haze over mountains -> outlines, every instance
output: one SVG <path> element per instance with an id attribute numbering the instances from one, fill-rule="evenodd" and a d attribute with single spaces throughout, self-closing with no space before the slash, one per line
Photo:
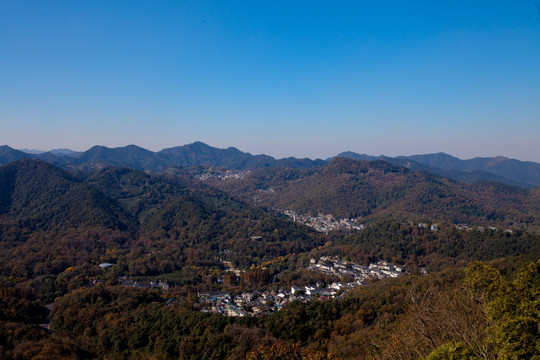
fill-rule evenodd
<path id="1" fill-rule="evenodd" d="M 203 165 L 238 170 L 252 170 L 274 166 L 302 169 L 318 167 L 328 163 L 331 159 L 300 159 L 292 157 L 281 159 L 276 159 L 267 155 L 253 155 L 233 147 L 222 149 L 212 147 L 201 142 L 196 142 L 191 144 L 165 149 L 155 152 L 133 145 L 115 148 L 109 148 L 102 146 L 95 146 L 86 151 L 77 153 L 67 149 L 58 149 L 47 152 L 40 152 L 36 150 L 17 150 L 5 145 L 0 147 L 0 165 L 23 158 L 40 159 L 64 168 L 85 170 L 98 169 L 109 166 L 127 167 L 143 171 L 158 172 L 170 167 Z M 489 181 L 529 188 L 540 187 L 540 164 L 533 162 L 516 160 L 501 156 L 463 160 L 444 153 L 394 157 L 365 155 L 352 152 L 342 152 L 336 156 L 369 161 L 381 160 L 416 171 L 425 171 L 463 182 L 478 182 Z"/>

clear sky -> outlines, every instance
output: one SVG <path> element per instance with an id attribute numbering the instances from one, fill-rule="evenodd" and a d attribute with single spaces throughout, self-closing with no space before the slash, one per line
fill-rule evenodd
<path id="1" fill-rule="evenodd" d="M 540 0 L 486 1 L 267 1 L 201 0 L 153 1 L 77 0 L 55 1 L 0 0 L 0 144 L 21 148 L 85 150 L 96 144 L 112 147 L 134 144 L 154 150 L 200 141 L 216 147 L 235 147 L 255 154 L 264 153 L 277 157 L 328 157 L 347 150 L 374 155 L 409 155 L 443 151 L 462 158 L 501 155 L 540 162 Z"/>

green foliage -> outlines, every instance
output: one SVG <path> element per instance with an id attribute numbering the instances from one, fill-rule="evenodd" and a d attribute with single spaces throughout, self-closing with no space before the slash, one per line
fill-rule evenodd
<path id="1" fill-rule="evenodd" d="M 449 343 L 439 347 L 430 354 L 425 360 L 479 360 L 480 358 L 476 355 L 462 343 Z"/>
<path id="2" fill-rule="evenodd" d="M 493 300 L 487 304 L 487 311 L 493 322 L 492 330 L 496 341 L 500 347 L 499 358 L 504 359 L 540 359 L 540 259 L 524 268 L 519 272 L 514 280 L 510 282 L 505 282 Z"/>
<path id="3" fill-rule="evenodd" d="M 466 277 L 464 281 L 464 285 L 471 290 L 473 296 L 481 303 L 485 305 L 487 302 L 492 301 L 495 297 L 499 295 L 503 287 L 503 279 L 500 273 L 492 267 L 478 261 L 475 261 L 468 265 L 466 269 Z"/>
<path id="4" fill-rule="evenodd" d="M 397 221 L 379 221 L 370 224 L 362 231 L 346 235 L 342 238 L 336 238 L 333 247 L 329 251 L 342 254 L 358 262 L 366 263 L 382 259 L 405 265 L 410 270 L 419 265 L 427 265 L 430 271 L 438 270 L 458 264 L 463 266 L 471 260 L 478 260 L 487 261 L 505 257 L 525 255 L 531 257 L 540 252 L 540 237 L 527 232 L 516 231 L 510 234 L 506 232 L 489 230 L 481 232 L 474 229 L 470 231 L 457 230 L 452 224 L 441 224 L 438 231 L 433 231 L 420 228 L 414 224 Z"/>
<path id="5" fill-rule="evenodd" d="M 248 325 L 252 320 L 241 321 L 217 315 L 196 312 L 180 307 L 166 307 L 156 292 L 127 288 L 97 287 L 92 289 L 77 291 L 64 297 L 55 305 L 51 326 L 55 333 L 76 338 L 80 344 L 86 344 L 86 350 L 100 357 L 115 358 L 124 358 L 138 354 L 142 355 L 169 358 L 206 359 L 223 359 L 233 354 L 235 350 L 243 349 L 241 353 L 251 348 L 252 344 L 270 340 L 264 331 L 252 330 Z"/>
<path id="6" fill-rule="evenodd" d="M 20 160 L 0 168 L 0 180 L 3 185 L 0 189 L 0 198 L 2 202 L 0 206 L 0 213 L 4 213 L 0 223 L 6 226 L 14 226 L 18 229 L 27 229 L 31 231 L 96 226 L 114 229 L 125 230 L 136 225 L 133 219 L 119 206 L 112 200 L 100 192 L 91 187 L 80 183 L 64 171 L 44 162 L 35 160 Z"/>
<path id="7" fill-rule="evenodd" d="M 465 283 L 475 297 L 484 307 L 490 323 L 487 329 L 490 334 L 488 341 L 492 341 L 497 348 L 498 358 L 503 359 L 540 359 L 540 259 L 520 269 L 514 279 L 506 279 L 494 268 L 477 262 L 473 263 L 468 267 Z"/>

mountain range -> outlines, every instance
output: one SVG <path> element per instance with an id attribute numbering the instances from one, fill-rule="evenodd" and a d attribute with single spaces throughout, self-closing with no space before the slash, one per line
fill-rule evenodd
<path id="1" fill-rule="evenodd" d="M 505 184 L 526 187 L 540 187 L 540 164 L 534 162 L 522 161 L 501 156 L 493 157 L 478 157 L 467 160 L 462 160 L 450 155 L 443 153 L 407 156 L 390 157 L 384 156 L 374 156 L 359 154 L 352 152 L 342 152 L 337 157 L 347 157 L 352 159 L 372 161 L 377 160 L 382 160 L 396 165 L 403 166 L 416 171 L 428 171 L 449 178 L 463 182 L 479 182 L 483 181 L 498 182 Z"/>
<path id="2" fill-rule="evenodd" d="M 426 318 L 442 332 L 440 344 L 448 342 L 448 328 L 460 335 L 471 323 L 490 324 L 479 300 L 497 293 L 509 295 L 501 304 L 531 312 L 538 297 L 540 200 L 540 188 L 528 189 L 493 182 L 463 183 L 425 171 L 416 171 L 378 159 L 370 161 L 339 157 L 305 169 L 286 166 L 267 166 L 227 178 L 191 176 L 206 167 L 190 167 L 157 175 L 133 169 L 105 166 L 105 162 L 150 164 L 154 153 L 138 148 L 110 149 L 99 147 L 77 157 L 81 164 L 58 167 L 39 159 L 18 159 L 0 168 L 0 358 L 155 358 L 157 353 L 164 358 L 185 358 L 216 359 L 252 359 L 244 353 L 273 338 L 305 345 L 323 340 L 347 359 L 367 358 L 375 338 L 384 353 L 411 346 L 404 342 L 394 346 L 394 339 L 410 339 L 407 334 L 425 326 L 410 321 L 429 308 Z M 344 281 L 348 278 L 305 268 L 316 259 L 324 260 L 324 267 L 341 270 L 355 266 L 337 259 L 349 259 L 356 264 L 387 261 L 376 266 L 401 266 L 410 274 L 421 273 L 425 275 L 376 280 L 336 299 L 313 298 L 312 302 L 293 301 L 272 315 L 246 318 L 199 312 L 202 303 L 195 294 L 208 293 L 226 297 L 233 293 L 274 295 L 276 290 L 303 286 Z M 314 213 L 321 212 L 339 217 L 359 217 L 365 227 L 361 230 L 318 232 L 264 207 Z M 469 293 L 459 267 L 472 260 L 493 261 L 502 272 L 476 261 L 466 271 L 476 271 Z M 520 316 L 515 338 L 520 340 L 534 319 Z M 501 272 L 520 280 L 492 291 L 492 284 L 502 284 Z M 254 308 L 273 303 L 273 298 L 263 295 L 250 304 Z M 528 259 L 536 260 L 523 272 L 514 270 Z M 47 304 L 52 304 L 50 327 L 42 329 L 47 320 Z M 522 348 L 530 348 L 538 342 L 535 337 Z M 208 348 L 194 348 L 196 342 L 207 344 Z M 524 297 L 530 305 L 514 303 Z M 467 222 L 470 226 L 456 226 L 455 222 Z M 477 326 L 474 335 L 486 330 Z M 449 326 L 440 327 L 441 317 Z M 438 228 L 428 227 L 438 221 Z M 162 291 L 147 287 L 160 286 Z M 30 350 L 41 356 L 28 355 Z"/>
<path id="3" fill-rule="evenodd" d="M 220 255 L 224 249 L 230 260 L 243 267 L 292 253 L 303 252 L 324 244 L 328 239 L 308 227 L 287 221 L 283 215 L 263 209 L 290 210 L 303 214 L 331 214 L 338 218 L 359 218 L 363 223 L 396 219 L 448 223 L 464 223 L 525 231 L 537 231 L 540 220 L 540 189 L 527 189 L 496 183 L 465 184 L 424 171 L 415 171 L 380 160 L 368 161 L 337 157 L 322 166 L 306 169 L 273 166 L 251 171 L 242 177 L 225 181 L 215 178 L 202 181 L 163 174 L 152 175 L 135 169 L 108 167 L 96 171 L 72 173 L 41 160 L 21 159 L 0 167 L 0 265 L 0 275 L 33 276 L 60 272 L 70 266 L 111 261 L 123 257 L 129 264 L 130 273 L 145 275 L 176 271 L 187 265 L 202 266 L 218 266 Z"/>
<path id="4" fill-rule="evenodd" d="M 428 219 L 445 222 L 526 227 L 540 223 L 540 189 L 527 189 L 493 182 L 463 183 L 424 171 L 415 171 L 380 160 L 368 161 L 337 157 L 324 166 L 311 169 L 295 169 L 271 168 L 254 170 L 242 178 L 225 181 L 209 178 L 208 183 L 244 200 L 269 208 L 294 211 L 301 214 L 331 214 L 339 218 L 361 218 L 365 220 L 377 218 Z"/>
<path id="5" fill-rule="evenodd" d="M 191 144 L 169 148 L 155 152 L 133 145 L 115 148 L 109 148 L 102 146 L 95 146 L 84 152 L 73 152 L 68 149 L 60 149 L 40 153 L 34 150 L 20 151 L 5 145 L 0 147 L 0 166 L 21 158 L 40 159 L 63 168 L 84 170 L 99 169 L 109 166 L 127 167 L 143 171 L 159 172 L 171 167 L 203 165 L 238 170 L 253 170 L 275 166 L 302 169 L 315 168 L 327 164 L 332 158 L 324 160 L 318 159 L 314 160 L 306 158 L 300 159 L 292 157 L 281 159 L 276 159 L 267 155 L 253 155 L 233 147 L 222 149 L 212 147 L 201 142 L 196 142 Z M 462 160 L 444 153 L 394 157 L 365 155 L 352 152 L 343 152 L 336 156 L 368 161 L 381 160 L 416 171 L 427 171 L 437 175 L 464 182 L 495 182 L 528 188 L 540 187 L 540 164 L 533 162 L 516 160 L 500 156 Z"/>
<path id="6" fill-rule="evenodd" d="M 323 243 L 319 235 L 311 229 L 234 199 L 223 191 L 200 184 L 196 187 L 177 179 L 150 175 L 137 170 L 108 167 L 92 173 L 83 180 L 75 178 L 68 172 L 41 160 L 21 159 L 0 167 L 0 275 L 13 275 L 28 276 L 57 273 L 70 266 L 114 260 L 120 253 L 132 262 L 133 272 L 144 274 L 177 270 L 187 263 L 191 265 L 218 265 L 219 249 L 227 249 L 229 257 L 238 264 L 247 266 L 262 259 L 269 260 L 289 253 L 305 251 Z M 255 244 L 250 238 L 256 234 L 258 240 Z"/>

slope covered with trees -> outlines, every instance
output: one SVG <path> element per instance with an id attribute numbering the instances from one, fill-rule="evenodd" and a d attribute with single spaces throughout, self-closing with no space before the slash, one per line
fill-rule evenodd
<path id="1" fill-rule="evenodd" d="M 255 358 L 274 359 L 498 359 L 532 359 L 540 355 L 540 313 L 536 302 L 540 293 L 540 265 L 538 261 L 519 264 L 501 261 L 489 265 L 477 262 L 472 263 L 464 270 L 453 270 L 434 275 L 383 280 L 358 289 L 342 300 L 317 301 L 307 304 L 296 302 L 276 314 L 259 318 L 234 318 L 192 311 L 188 302 L 180 302 L 171 307 L 165 305 L 157 291 L 105 286 L 77 290 L 57 301 L 51 317 L 52 336 L 35 328 L 18 325 L 20 320 L 5 312 L 0 312 L 0 331 L 7 335 L 10 329 L 17 329 L 17 335 L 1 336 L 0 354 L 4 358 L 28 358 L 39 356 L 46 358 L 128 358 L 251 359 Z M 29 316 L 29 323 L 42 321 L 38 312 L 28 305 L 19 316 Z"/>
<path id="2" fill-rule="evenodd" d="M 492 183 L 467 185 L 386 163 L 335 159 L 327 167 L 304 170 L 276 168 L 253 171 L 244 179 L 201 182 L 180 177 L 151 175 L 132 169 L 106 168 L 75 176 L 39 160 L 22 160 L 0 167 L 0 359 L 52 358 L 225 359 L 446 359 L 459 356 L 471 359 L 528 358 L 539 356 L 539 237 L 533 231 L 538 224 L 538 192 Z M 306 265 L 323 255 L 351 260 L 364 264 L 381 259 L 405 266 L 410 275 L 394 279 L 376 280 L 349 293 L 345 298 L 292 303 L 268 317 L 238 318 L 200 312 L 201 305 L 195 302 L 197 291 L 260 291 L 310 282 L 315 277 Z M 328 212 L 340 217 L 360 216 L 368 222 L 362 231 L 320 233 L 263 208 L 250 206 L 247 202 L 308 212 Z M 141 281 L 171 278 L 169 291 L 120 286 L 123 277 Z M 452 223 L 458 221 L 496 225 L 496 229 L 473 227 L 461 230 Z M 437 231 L 417 224 L 423 219 L 440 221 Z M 324 275 L 324 282 L 339 281 L 339 277 Z M 97 266 L 105 261 L 114 265 L 107 270 Z M 430 274 L 418 276 L 424 266 Z"/>
<path id="3" fill-rule="evenodd" d="M 152 176 L 135 170 L 114 168 L 106 168 L 86 178 L 85 182 L 80 182 L 64 171 L 38 160 L 22 160 L 0 167 L 0 201 L 1 270 L 5 274 L 29 277 L 39 274 L 57 274 L 70 267 L 94 264 L 105 261 L 123 264 L 118 267 L 134 275 L 144 275 L 183 270 L 187 265 L 222 266 L 218 259 L 225 257 L 237 265 L 247 266 L 290 253 L 307 251 L 326 242 L 325 237 L 310 229 L 259 209 L 254 209 L 221 191 L 203 186 L 194 187 L 187 183 L 159 176 Z"/>
<path id="4" fill-rule="evenodd" d="M 111 199 L 99 191 L 76 180 L 66 172 L 42 161 L 36 160 L 22 160 L 0 168 L 0 212 L 6 222 L 13 221 L 17 223 L 19 227 L 27 227 L 31 230 L 41 230 L 65 227 L 101 226 L 108 228 L 124 230 L 135 225 L 132 218 L 119 206 Z"/>
<path id="5" fill-rule="evenodd" d="M 214 181 L 213 185 L 220 187 L 234 195 L 270 208 L 294 210 L 299 213 L 310 213 L 314 215 L 318 213 L 331 214 L 339 218 L 363 218 L 367 220 L 374 218 L 431 219 L 435 221 L 446 221 L 457 223 L 493 224 L 520 227 L 533 227 L 540 221 L 540 199 L 538 191 L 525 189 L 494 183 L 464 184 L 425 172 L 416 172 L 381 161 L 370 162 L 343 158 L 336 158 L 324 167 L 308 170 L 280 169 L 276 168 L 253 171 L 246 178 L 223 181 Z"/>
<path id="6" fill-rule="evenodd" d="M 138 222 L 116 202 L 98 190 L 76 180 L 64 171 L 39 160 L 21 160 L 9 164 L 0 168 L 0 272 L 5 275 L 29 277 L 53 273 L 60 273 L 70 266 L 79 265 L 90 259 L 96 260 L 110 248 L 120 248 L 132 238 Z"/>

